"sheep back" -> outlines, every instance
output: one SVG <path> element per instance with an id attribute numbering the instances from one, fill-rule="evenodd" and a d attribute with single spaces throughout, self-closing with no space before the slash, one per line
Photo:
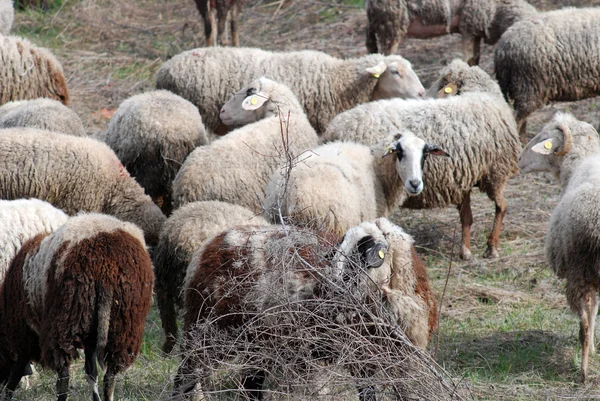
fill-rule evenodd
<path id="1" fill-rule="evenodd" d="M 0 88 L 0 105 L 10 101 L 32 99 L 43 97 L 57 100 L 69 106 L 69 94 L 66 81 L 62 67 L 55 57 L 46 49 L 37 47 L 25 39 L 13 36 L 0 36 L 0 58 L 4 61 L 0 68 L 0 80 L 3 84 Z"/>
<path id="2" fill-rule="evenodd" d="M 76 136 L 86 136 L 86 132 L 82 121 L 75 112 L 60 102 L 52 99 L 39 98 L 31 100 L 10 102 L 5 104 L 0 107 L 0 128 L 8 128 L 23 127 L 36 128 Z"/>
<path id="3" fill-rule="evenodd" d="M 110 121 L 104 141 L 111 147 L 129 172 L 153 199 L 170 203 L 170 185 L 181 165 L 190 152 L 197 147 L 208 143 L 208 139 L 200 116 L 196 107 L 186 100 L 170 92 L 162 90 L 144 93 L 130 97 L 121 104 Z"/>

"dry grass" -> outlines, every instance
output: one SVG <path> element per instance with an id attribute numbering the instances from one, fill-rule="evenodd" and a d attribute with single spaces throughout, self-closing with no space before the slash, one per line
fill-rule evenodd
<path id="1" fill-rule="evenodd" d="M 561 282 L 554 277 L 544 262 L 544 238 L 549 216 L 558 199 L 559 189 L 552 177 L 545 175 L 516 176 L 509 182 L 506 192 L 509 208 L 501 238 L 500 258 L 493 260 L 480 259 L 492 222 L 494 210 L 492 203 L 483 195 L 473 195 L 473 262 L 454 261 L 443 306 L 436 361 L 454 376 L 468 382 L 475 398 L 487 400 L 517 400 L 600 399 L 600 358 L 594 356 L 590 362 L 590 384 L 583 386 L 577 383 L 580 357 L 577 334 L 579 321 L 567 308 Z M 162 62 L 183 50 L 203 45 L 200 18 L 191 0 L 134 0 L 127 2 L 112 0 L 65 0 L 60 4 L 55 4 L 48 13 L 20 12 L 16 16 L 15 31 L 39 44 L 52 48 L 64 65 L 72 92 L 73 106 L 91 132 L 106 129 L 109 112 L 128 96 L 154 88 L 154 75 Z M 355 56 L 365 53 L 364 34 L 366 19 L 359 0 L 312 0 L 260 1 L 254 0 L 244 9 L 240 35 L 242 44 L 276 50 L 317 49 L 339 56 Z M 458 212 L 453 208 L 439 210 L 413 211 L 401 210 L 393 218 L 415 237 L 426 262 L 432 284 L 438 295 L 442 293 L 451 254 L 458 251 Z M 171 380 L 176 371 L 178 356 L 166 357 L 159 352 L 162 336 L 157 315 L 154 310 L 149 318 L 142 356 L 120 381 L 116 390 L 121 400 L 163 400 L 170 392 Z M 459 38 L 455 35 L 431 40 L 406 40 L 399 52 L 411 61 L 426 85 L 431 82 L 441 64 L 461 55 Z M 529 134 L 533 135 L 556 110 L 567 110 L 597 126 L 599 117 L 598 97 L 581 102 L 555 104 L 543 108 L 530 118 Z M 44 372 L 30 391 L 18 390 L 15 400 L 47 400 L 52 396 L 55 375 Z M 584 6 L 600 4 L 599 0 L 535 0 L 534 4 L 543 10 L 565 5 Z M 73 381 L 73 400 L 89 399 L 89 392 L 80 373 Z M 493 74 L 490 47 L 485 46 L 481 67 Z M 80 364 L 73 367 L 73 372 L 82 370 Z"/>

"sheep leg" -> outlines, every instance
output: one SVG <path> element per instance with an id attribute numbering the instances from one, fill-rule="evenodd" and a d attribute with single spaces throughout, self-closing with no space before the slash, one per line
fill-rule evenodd
<path id="1" fill-rule="evenodd" d="M 104 401 L 114 401 L 115 379 L 115 373 L 113 370 L 112 366 L 109 365 L 104 376 Z"/>
<path id="2" fill-rule="evenodd" d="M 595 325 L 598 312 L 598 300 L 596 294 L 591 294 L 590 313 L 590 354 L 594 356 L 596 352 L 595 339 Z"/>
<path id="3" fill-rule="evenodd" d="M 366 31 L 366 45 L 368 52 L 374 54 L 374 53 L 378 53 L 377 38 L 375 32 L 371 27 L 370 22 L 367 26 Z"/>
<path id="4" fill-rule="evenodd" d="M 69 368 L 69 363 L 64 362 L 62 367 L 58 370 L 58 376 L 56 385 L 57 397 L 57 401 L 66 401 L 69 391 L 69 383 L 70 379 Z"/>
<path id="5" fill-rule="evenodd" d="M 231 41 L 232 46 L 239 47 L 238 24 L 238 18 L 240 11 L 240 7 L 239 3 L 237 3 L 233 5 L 231 12 L 231 17 L 230 26 L 232 42 Z"/>
<path id="6" fill-rule="evenodd" d="M 222 46 L 224 46 L 228 43 L 225 39 L 225 31 L 227 19 L 227 11 L 222 12 L 222 11 L 218 9 L 217 12 L 217 25 L 218 37 L 218 41 L 217 45 Z"/>
<path id="7" fill-rule="evenodd" d="M 479 64 L 480 55 L 481 51 L 481 37 L 476 37 L 462 32 L 462 48 L 464 57 L 466 62 L 471 66 Z"/>
<path id="8" fill-rule="evenodd" d="M 496 206 L 495 210 L 496 210 L 494 222 L 492 232 L 491 232 L 487 242 L 487 248 L 484 254 L 484 258 L 495 258 L 499 256 L 498 251 L 499 238 L 501 231 L 503 219 L 505 214 L 507 210 L 507 205 L 505 200 L 502 194 L 503 188 L 497 191 L 501 195 L 496 195 L 494 200 Z"/>
<path id="9" fill-rule="evenodd" d="M 242 384 L 246 395 L 248 400 L 262 400 L 263 396 L 262 388 L 266 377 L 266 371 L 260 370 L 255 372 L 248 374 L 244 377 Z"/>
<path id="10" fill-rule="evenodd" d="M 175 304 L 173 299 L 167 295 L 165 290 L 157 288 L 156 290 L 159 313 L 163 330 L 165 334 L 165 341 L 162 348 L 163 352 L 170 353 L 173 349 L 176 343 L 178 330 L 176 320 Z"/>
<path id="11" fill-rule="evenodd" d="M 462 238 L 460 256 L 463 260 L 470 260 L 471 258 L 470 244 L 471 232 L 470 232 L 472 223 L 473 221 L 471 208 L 470 203 L 470 191 L 465 194 L 461 203 L 458 207 L 460 215 L 461 224 L 462 228 Z"/>
<path id="12" fill-rule="evenodd" d="M 592 340 L 591 323 L 591 319 L 596 317 L 591 315 L 592 309 L 595 309 L 595 300 L 596 294 L 593 292 L 588 290 L 583 296 L 580 301 L 579 309 L 580 321 L 580 331 L 579 335 L 582 348 L 582 357 L 581 374 L 582 382 L 585 383 L 587 379 L 587 371 L 590 349 L 590 344 Z"/>
<path id="13" fill-rule="evenodd" d="M 101 401 L 98 388 L 98 384 L 97 355 L 95 348 L 86 346 L 84 350 L 85 358 L 85 362 L 84 367 L 87 377 L 88 382 L 92 388 L 92 396 L 93 401 Z"/>
<path id="14" fill-rule="evenodd" d="M 528 143 L 527 132 L 527 120 L 525 119 L 520 119 L 518 123 L 518 131 L 520 140 L 522 145 L 526 145 Z"/>
<path id="15" fill-rule="evenodd" d="M 5 387 L 5 398 L 3 399 L 10 400 L 13 394 L 21 379 L 24 375 L 26 369 L 29 364 L 29 357 L 19 357 L 12 367 L 8 381 Z"/>

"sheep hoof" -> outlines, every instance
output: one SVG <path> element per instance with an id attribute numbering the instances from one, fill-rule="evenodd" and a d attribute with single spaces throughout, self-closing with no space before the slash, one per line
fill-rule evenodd
<path id="1" fill-rule="evenodd" d="M 170 354 L 172 351 L 175 345 L 175 341 L 170 340 L 166 340 L 163 345 L 162 347 L 162 351 L 166 354 Z"/>
<path id="2" fill-rule="evenodd" d="M 471 260 L 472 256 L 470 249 L 463 246 L 461 250 L 460 257 L 463 260 L 467 261 Z"/>
<path id="3" fill-rule="evenodd" d="M 497 249 L 489 247 L 488 247 L 485 252 L 483 256 L 485 258 L 498 258 L 499 256 Z"/>

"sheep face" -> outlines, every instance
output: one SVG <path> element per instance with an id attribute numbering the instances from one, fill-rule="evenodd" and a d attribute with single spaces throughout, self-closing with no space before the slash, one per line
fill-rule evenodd
<path id="1" fill-rule="evenodd" d="M 560 120 L 560 116 L 558 116 L 530 141 L 519 157 L 518 165 L 521 173 L 542 172 L 551 172 L 558 176 L 560 172 L 560 165 L 562 164 L 563 156 L 567 154 L 571 148 L 573 139 L 569 126 L 566 123 L 555 120 Z"/>
<path id="2" fill-rule="evenodd" d="M 440 78 L 434 82 L 426 92 L 426 97 L 431 98 L 444 98 L 470 92 L 479 92 L 494 93 L 501 96 L 500 89 L 493 79 L 487 73 L 477 66 L 469 66 L 466 62 L 456 59 L 447 66 L 441 70 Z"/>
<path id="3" fill-rule="evenodd" d="M 423 180 L 423 168 L 425 160 L 429 155 L 450 157 L 447 153 L 433 144 L 428 144 L 410 132 L 406 132 L 395 136 L 395 141 L 387 147 L 383 157 L 396 153 L 396 169 L 398 174 L 403 181 L 406 192 L 411 196 L 415 196 L 421 193 L 424 187 Z"/>
<path id="4" fill-rule="evenodd" d="M 397 56 L 389 56 L 375 66 L 367 69 L 370 74 L 378 80 L 372 96 L 372 100 L 376 100 L 399 97 L 400 98 L 423 98 L 425 95 L 425 90 L 417 75 L 413 70 L 409 61 Z"/>

